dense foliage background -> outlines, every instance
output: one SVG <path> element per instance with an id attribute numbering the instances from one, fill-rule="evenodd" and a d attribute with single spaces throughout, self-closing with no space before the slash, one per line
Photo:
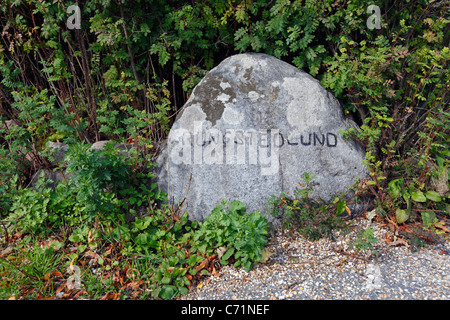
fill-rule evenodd
<path id="1" fill-rule="evenodd" d="M 105 206 L 118 213 L 135 213 L 145 195 L 159 201 L 160 194 L 143 188 L 149 187 L 144 180 L 151 171 L 152 156 L 157 153 L 159 143 L 165 138 L 177 112 L 206 72 L 227 57 L 240 52 L 264 52 L 286 61 L 311 74 L 339 98 L 346 113 L 354 117 L 362 129 L 344 133 L 354 137 L 365 146 L 372 180 L 360 182 L 357 194 L 370 193 L 379 216 L 388 220 L 398 229 L 399 224 L 418 221 L 430 227 L 439 226 L 439 219 L 449 219 L 448 190 L 449 138 L 449 5 L 447 1 L 411 0 L 375 1 L 353 0 L 292 1 L 286 0 L 205 0 L 199 1 L 119 0 L 58 1 L 48 0 L 3 0 L 0 5 L 0 211 L 1 218 L 23 221 L 22 227 L 33 232 L 47 223 L 56 223 L 63 211 L 87 216 L 93 224 Z M 59 141 L 73 146 L 75 184 L 71 186 L 75 194 L 56 195 L 50 191 L 48 201 L 42 200 L 41 193 L 27 189 L 34 174 L 41 168 L 55 169 L 45 152 L 48 141 Z M 144 156 L 136 155 L 136 161 L 125 160 L 111 150 L 109 155 L 82 157 L 87 149 L 78 145 L 107 139 L 131 143 L 145 150 Z M 67 8 L 76 3 L 81 10 L 81 29 L 67 29 Z M 100 182 L 79 168 L 94 168 L 103 159 L 109 172 Z M 380 7 L 381 28 L 368 28 L 368 20 L 374 12 L 366 10 L 371 3 Z M 117 195 L 117 203 L 112 200 L 114 196 L 97 195 L 92 187 L 107 188 Z"/>

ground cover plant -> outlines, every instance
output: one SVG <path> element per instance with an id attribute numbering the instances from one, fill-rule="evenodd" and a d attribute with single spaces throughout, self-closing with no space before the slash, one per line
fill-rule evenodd
<path id="1" fill-rule="evenodd" d="M 46 185 L 42 177 L 33 188 L 19 188 L 9 195 L 11 199 L 10 211 L 3 221 L 6 236 L 0 262 L 1 283 L 0 298 L 40 299 L 44 298 L 135 299 L 157 298 L 172 299 L 186 293 L 203 275 L 216 274 L 216 269 L 232 260 L 235 266 L 243 265 L 247 271 L 262 258 L 262 251 L 267 241 L 267 221 L 259 212 L 246 213 L 243 204 L 237 201 L 231 202 L 229 212 L 225 202 L 214 210 L 204 222 L 188 222 L 187 213 L 178 214 L 168 205 L 157 206 L 157 202 L 165 200 L 164 196 L 149 179 L 152 174 L 131 173 L 134 159 L 111 147 L 104 150 L 88 150 L 86 145 L 76 145 L 68 151 L 70 179 L 59 183 L 54 190 Z"/>
<path id="2" fill-rule="evenodd" d="M 116 299 L 174 298 L 182 294 L 204 274 L 215 274 L 220 264 L 231 263 L 248 269 L 260 259 L 265 241 L 265 222 L 257 213 L 245 215 L 241 203 L 218 204 L 212 218 L 202 224 L 188 221 L 184 212 L 163 203 L 165 197 L 151 182 L 153 164 L 161 144 L 179 110 L 206 72 L 230 55 L 241 52 L 264 52 L 288 62 L 314 76 L 340 100 L 345 115 L 353 118 L 361 128 L 340 133 L 345 137 L 356 139 L 365 149 L 370 178 L 355 182 L 355 200 L 370 201 L 369 216 L 391 228 L 392 239 L 404 238 L 414 249 L 449 237 L 449 78 L 449 4 L 445 1 L 416 0 L 384 1 L 343 0 L 307 1 L 273 0 L 160 1 L 88 0 L 78 2 L 79 20 L 70 7 L 75 1 L 32 0 L 28 1 L 5 0 L 0 3 L 0 242 L 0 298 L 5 299 L 69 298 Z M 275 195 L 271 201 L 273 208 L 285 213 L 285 228 L 298 228 L 310 240 L 332 235 L 331 230 L 341 226 L 337 213 L 345 216 L 348 206 L 341 196 L 327 203 L 307 197 L 313 177 L 305 176 L 296 195 Z M 72 177 L 54 185 L 47 184 L 44 177 L 33 183 L 42 170 L 57 171 L 61 169 L 47 145 L 56 142 L 69 144 L 71 160 L 67 172 Z M 103 151 L 87 152 L 92 143 L 101 140 L 113 141 Z M 369 229 L 361 234 L 359 247 L 373 249 Z M 131 150 L 124 155 L 113 148 L 113 144 L 126 144 Z M 228 238 L 223 236 L 236 228 L 241 229 L 240 238 Z M 379 7 L 379 16 L 370 8 L 369 4 Z M 213 226 L 223 228 L 223 232 L 215 232 Z M 71 27 L 67 19 L 80 25 Z M 254 227 L 238 228 L 249 223 Z M 71 290 L 65 285 L 70 278 Z"/>

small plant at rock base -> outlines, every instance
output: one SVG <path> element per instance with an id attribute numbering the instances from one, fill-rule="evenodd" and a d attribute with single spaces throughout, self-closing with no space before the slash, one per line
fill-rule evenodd
<path id="1" fill-rule="evenodd" d="M 262 252 L 267 241 L 268 225 L 266 218 L 257 211 L 249 214 L 245 210 L 245 206 L 242 202 L 235 200 L 230 203 L 229 213 L 226 210 L 227 201 L 223 200 L 221 205 L 217 206 L 201 225 L 199 230 L 194 234 L 194 240 L 197 241 L 197 247 L 200 252 L 206 253 L 206 255 L 212 254 L 215 250 L 221 253 L 220 263 L 226 264 L 233 259 L 235 267 L 243 266 L 247 272 L 250 270 L 253 264 L 263 260 Z"/>
<path id="2" fill-rule="evenodd" d="M 371 250 L 372 254 L 373 252 L 378 259 L 378 253 L 374 246 L 374 244 L 378 243 L 378 239 L 374 236 L 374 231 L 373 229 L 369 227 L 364 230 L 360 231 L 353 243 L 350 243 L 349 248 L 350 249 L 354 249 L 358 252 L 367 250 L 367 249 Z"/>
<path id="3" fill-rule="evenodd" d="M 344 212 L 346 207 L 346 201 L 336 198 L 328 203 L 320 199 L 316 200 L 309 197 L 317 184 L 313 182 L 314 176 L 305 172 L 303 176 L 304 183 L 299 183 L 292 198 L 284 193 L 278 198 L 272 196 L 268 204 L 271 214 L 275 217 L 281 218 L 282 227 L 286 230 L 297 231 L 309 240 L 317 240 L 325 236 L 334 239 L 332 230 L 345 227 L 345 222 L 338 216 Z"/>

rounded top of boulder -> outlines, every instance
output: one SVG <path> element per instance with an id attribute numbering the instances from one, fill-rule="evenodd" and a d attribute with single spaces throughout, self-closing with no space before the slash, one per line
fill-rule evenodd
<path id="1" fill-rule="evenodd" d="M 246 53 L 232 56 L 226 59 L 208 73 L 196 87 L 178 117 L 183 128 L 192 130 L 194 121 L 209 121 L 212 126 L 216 126 L 218 121 L 223 123 L 218 125 L 229 127 L 250 126 L 260 129 L 262 124 L 260 120 L 265 120 L 265 128 L 278 128 L 281 122 L 286 122 L 291 129 L 309 127 L 314 126 L 318 128 L 326 124 L 328 127 L 335 118 L 334 124 L 343 128 L 340 122 L 344 117 L 338 101 L 320 85 L 319 81 L 308 74 L 287 63 L 267 54 L 255 53 Z M 253 117 L 245 117 L 243 113 L 256 109 Z M 258 108 L 253 107 L 258 104 Z"/>

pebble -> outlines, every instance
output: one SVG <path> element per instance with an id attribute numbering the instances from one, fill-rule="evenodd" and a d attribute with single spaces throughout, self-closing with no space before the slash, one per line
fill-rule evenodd
<path id="1" fill-rule="evenodd" d="M 447 238 L 444 243 L 435 246 L 430 245 L 415 252 L 404 246 L 390 246 L 384 239 L 387 231 L 384 227 L 361 216 L 354 219 L 355 228 L 346 234 L 340 231 L 334 233 L 336 242 L 324 238 L 314 242 L 309 241 L 299 235 L 290 236 L 280 232 L 270 238 L 267 248 L 273 254 L 265 264 L 256 264 L 250 272 L 227 265 L 219 269 L 219 277 L 207 277 L 201 280 L 202 287 L 193 286 L 191 290 L 180 299 L 189 300 L 202 299 L 215 300 L 283 299 L 310 300 L 327 299 L 351 300 L 374 299 L 388 300 L 399 299 L 421 300 L 428 299 L 436 300 L 443 299 L 450 299 L 450 242 Z M 375 247 L 379 254 L 378 259 L 369 251 L 359 253 L 349 249 L 348 245 L 355 239 L 358 231 L 371 226 L 378 241 Z M 360 258 L 351 257 L 352 253 Z M 339 253 L 342 249 L 346 254 Z"/>

